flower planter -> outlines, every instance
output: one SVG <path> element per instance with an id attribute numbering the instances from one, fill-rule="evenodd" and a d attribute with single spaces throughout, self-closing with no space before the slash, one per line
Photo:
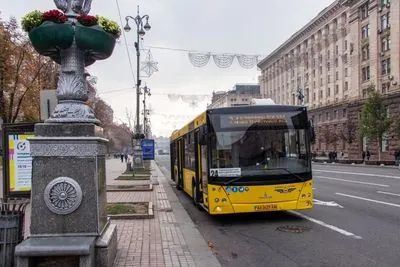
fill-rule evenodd
<path id="1" fill-rule="evenodd" d="M 33 46 L 40 54 L 52 57 L 57 55 L 59 49 L 67 49 L 72 45 L 74 36 L 74 31 L 71 23 L 65 23 L 61 24 L 47 21 L 41 24 L 40 26 L 33 29 L 29 32 L 29 37 L 31 41 Z"/>
<path id="2" fill-rule="evenodd" d="M 75 29 L 75 38 L 77 46 L 88 53 L 88 57 L 93 57 L 94 60 L 100 60 L 108 58 L 112 53 L 116 43 L 116 39 L 113 35 L 106 32 L 98 25 L 92 26 L 84 26 L 78 23 L 77 22 Z"/>

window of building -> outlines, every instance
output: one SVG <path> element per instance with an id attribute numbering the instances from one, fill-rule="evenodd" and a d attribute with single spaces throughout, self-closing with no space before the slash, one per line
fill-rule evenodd
<path id="1" fill-rule="evenodd" d="M 330 71 L 330 63 L 328 61 L 327 66 L 327 71 Z"/>
<path id="2" fill-rule="evenodd" d="M 319 99 L 322 99 L 323 95 L 323 91 L 321 89 L 319 92 Z"/>
<path id="3" fill-rule="evenodd" d="M 330 83 L 330 75 L 328 75 L 327 78 L 327 82 Z"/>
<path id="4" fill-rule="evenodd" d="M 344 91 L 347 91 L 348 89 L 348 82 L 346 81 L 344 85 Z"/>
<path id="5" fill-rule="evenodd" d="M 362 69 L 362 80 L 363 82 L 371 80 L 370 79 L 370 68 L 371 67 L 367 66 L 363 68 Z"/>
<path id="6" fill-rule="evenodd" d="M 345 109 L 344 108 L 342 113 L 343 117 L 346 117 L 347 115 L 347 110 Z"/>
<path id="7" fill-rule="evenodd" d="M 381 51 L 384 52 L 390 50 L 390 45 L 391 41 L 390 40 L 390 36 L 387 36 L 381 39 Z"/>
<path id="8" fill-rule="evenodd" d="M 348 44 L 347 40 L 345 40 L 344 45 L 344 49 L 346 52 Z"/>
<path id="9" fill-rule="evenodd" d="M 318 119 L 319 122 L 322 122 L 322 114 L 319 114 Z"/>
<path id="10" fill-rule="evenodd" d="M 384 75 L 390 74 L 391 69 L 390 66 L 390 58 L 388 58 L 381 61 L 381 74 Z"/>
<path id="11" fill-rule="evenodd" d="M 337 119 L 337 114 L 338 114 L 337 110 L 334 110 L 334 119 Z M 336 128 L 336 127 L 335 126 L 335 128 Z"/>
<path id="12" fill-rule="evenodd" d="M 325 112 L 327 113 L 325 115 L 326 121 L 329 121 L 330 117 L 329 119 L 329 112 Z"/>
<path id="13" fill-rule="evenodd" d="M 320 81 L 320 86 L 324 85 L 323 84 L 323 78 L 321 76 Z"/>
<path id="14" fill-rule="evenodd" d="M 320 66 L 319 68 L 319 72 L 321 75 L 322 71 L 322 66 Z"/>
<path id="15" fill-rule="evenodd" d="M 338 67 L 338 58 L 336 58 L 335 61 L 335 67 Z"/>
<path id="16" fill-rule="evenodd" d="M 330 95 L 330 87 L 328 87 L 327 90 L 327 97 L 331 96 Z"/>
<path id="17" fill-rule="evenodd" d="M 369 59 L 369 45 L 365 45 L 367 46 L 363 46 L 362 49 L 362 60 L 364 60 L 364 61 Z"/>
<path id="18" fill-rule="evenodd" d="M 313 88 L 317 87 L 316 86 L 316 82 L 314 81 L 313 81 Z"/>
<path id="19" fill-rule="evenodd" d="M 361 19 L 364 19 L 368 17 L 369 15 L 369 7 L 368 2 L 364 4 L 360 7 L 361 17 Z"/>
<path id="20" fill-rule="evenodd" d="M 348 68 L 346 68 L 345 67 L 344 72 L 345 77 L 348 77 Z"/>
<path id="21" fill-rule="evenodd" d="M 364 26 L 363 26 L 361 30 L 362 39 L 368 38 L 370 34 L 370 25 L 368 24 Z"/>
<path id="22" fill-rule="evenodd" d="M 336 71 L 335 78 L 337 80 L 339 80 L 339 73 L 340 72 Z"/>
<path id="23" fill-rule="evenodd" d="M 339 92 L 339 86 L 337 83 L 335 86 L 335 94 L 337 95 Z"/>
<path id="24" fill-rule="evenodd" d="M 390 86 L 390 82 L 384 82 L 383 84 L 382 82 L 381 90 L 382 94 L 386 94 L 389 90 Z"/>
<path id="25" fill-rule="evenodd" d="M 384 133 L 382 136 L 381 151 L 382 152 L 388 152 L 389 150 L 389 137 L 387 133 Z"/>
<path id="26" fill-rule="evenodd" d="M 312 101 L 315 101 L 316 99 L 316 94 L 317 93 L 313 92 L 313 97 Z"/>
<path id="27" fill-rule="evenodd" d="M 389 13 L 385 13 L 387 14 L 384 14 L 381 16 L 380 23 L 381 30 L 384 30 L 388 28 L 389 22 Z"/>
<path id="28" fill-rule="evenodd" d="M 315 77 L 315 69 L 313 69 L 312 72 L 312 77 Z"/>
<path id="29" fill-rule="evenodd" d="M 312 60 L 312 67 L 315 67 L 316 65 L 316 60 L 314 57 Z"/>

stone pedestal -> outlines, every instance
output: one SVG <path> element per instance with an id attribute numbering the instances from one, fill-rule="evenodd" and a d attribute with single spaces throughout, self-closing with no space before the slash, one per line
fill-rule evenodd
<path id="1" fill-rule="evenodd" d="M 70 264 L 79 262 L 78 266 L 112 266 L 116 253 L 116 225 L 111 225 L 107 217 L 106 206 L 107 202 L 105 168 L 105 160 L 107 140 L 101 137 L 101 129 L 93 124 L 36 124 L 35 129 L 35 137 L 29 140 L 33 159 L 32 168 L 31 221 L 29 238 L 16 247 L 17 266 L 34 266 L 51 262 L 52 258 L 65 257 L 66 266 L 76 266 Z M 59 261 L 56 266 L 60 267 Z"/>

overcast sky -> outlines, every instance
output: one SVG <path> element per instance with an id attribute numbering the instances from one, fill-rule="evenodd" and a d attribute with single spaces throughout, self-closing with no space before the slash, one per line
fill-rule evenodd
<path id="1" fill-rule="evenodd" d="M 176 48 L 206 52 L 257 55 L 267 55 L 319 13 L 324 8 L 333 2 L 333 0 L 287 0 L 283 1 L 273 0 L 185 0 L 118 0 L 122 17 L 129 15 L 136 16 L 137 5 L 140 5 L 141 15 L 148 14 L 152 28 L 145 36 L 143 42 L 145 48 L 149 46 Z M 207 101 L 200 102 L 196 108 L 182 101 L 173 102 L 169 100 L 168 94 L 198 94 L 211 96 L 213 91 L 231 89 L 235 83 L 257 83 L 259 72 L 256 68 L 249 70 L 240 67 L 235 59 L 231 67 L 223 69 L 217 67 L 212 60 L 205 67 L 197 68 L 190 63 L 187 52 L 180 52 L 151 48 L 154 60 L 158 62 L 159 71 L 147 79 L 143 79 L 151 89 L 152 95 L 149 100 L 153 113 L 151 118 L 153 134 L 169 136 L 172 130 L 183 125 L 188 117 L 195 116 L 206 108 Z M 112 56 L 106 60 L 97 62 L 88 68 L 91 74 L 98 77 L 97 89 L 101 97 L 113 107 L 116 121 L 126 121 L 126 109 L 135 112 L 136 95 L 124 38 L 121 37 Z M 56 8 L 52 0 L 0 0 L 1 17 L 5 19 L 14 15 L 19 21 L 22 16 L 35 8 L 44 11 Z M 116 0 L 93 0 L 91 14 L 95 15 L 99 14 L 120 22 Z M 135 30 L 126 34 L 134 70 L 136 74 L 136 58 L 134 48 Z M 132 30 L 137 27 L 131 23 Z"/>

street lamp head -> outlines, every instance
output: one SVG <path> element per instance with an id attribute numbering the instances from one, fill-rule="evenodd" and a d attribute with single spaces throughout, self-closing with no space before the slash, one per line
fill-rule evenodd
<path id="1" fill-rule="evenodd" d="M 146 19 L 146 24 L 144 25 L 144 29 L 147 31 L 149 31 L 151 28 L 150 24 L 148 23 L 148 19 Z"/>
<path id="2" fill-rule="evenodd" d="M 128 19 L 126 19 L 126 25 L 124 27 L 124 31 L 128 32 L 132 29 L 131 28 L 129 25 Z"/>
<path id="3" fill-rule="evenodd" d="M 145 30 L 144 32 L 143 28 L 141 28 L 138 33 L 140 37 L 143 37 L 145 34 Z"/>

